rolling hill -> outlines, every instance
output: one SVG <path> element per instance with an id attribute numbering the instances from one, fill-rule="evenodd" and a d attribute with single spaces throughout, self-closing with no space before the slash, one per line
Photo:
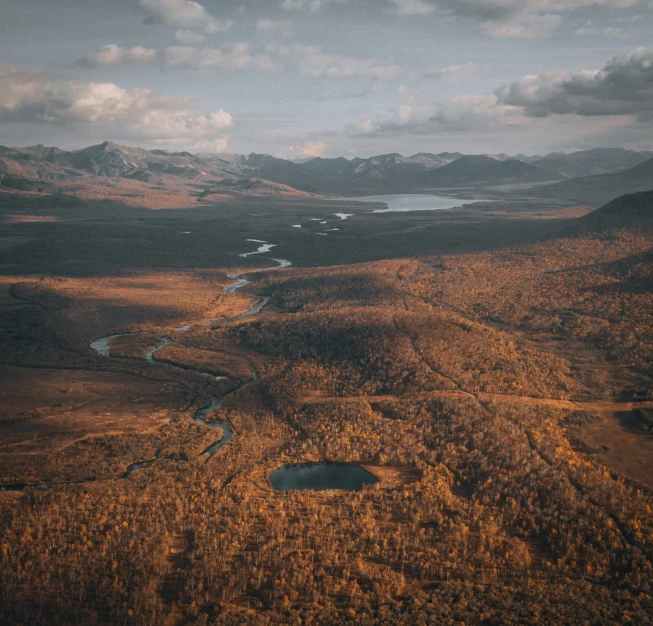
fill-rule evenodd
<path id="1" fill-rule="evenodd" d="M 648 191 L 621 196 L 596 210 L 578 219 L 578 227 L 583 230 L 603 230 L 613 228 L 633 228 L 649 230 L 653 228 L 653 191 Z"/>

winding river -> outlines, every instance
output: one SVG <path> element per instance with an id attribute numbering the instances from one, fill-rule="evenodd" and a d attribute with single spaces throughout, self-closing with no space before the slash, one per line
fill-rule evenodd
<path id="1" fill-rule="evenodd" d="M 208 455 L 209 459 L 234 437 L 228 422 L 208 422 L 207 417 L 211 412 L 221 407 L 226 400 L 254 382 L 258 379 L 257 371 L 253 369 L 251 379 L 225 395 L 215 395 L 207 406 L 197 410 L 194 416 L 194 420 L 209 429 L 221 429 L 222 437 L 202 451 L 198 456 Z M 248 274 L 268 272 L 290 267 L 292 263 L 287 260 L 274 258 L 277 265 L 261 269 L 254 269 L 226 275 L 235 282 L 224 288 L 225 293 L 234 293 L 251 282 L 244 277 Z M 96 339 L 90 343 L 90 347 L 101 357 L 112 358 L 110 346 L 110 340 L 114 338 L 132 336 L 154 332 L 150 330 L 142 330 L 130 333 L 114 334 Z M 21 491 L 27 488 L 44 488 L 60 485 L 83 484 L 95 482 L 103 482 L 96 479 L 57 483 L 13 484 L 0 485 L 0 490 Z M 256 301 L 249 310 L 229 319 L 239 320 L 260 314 L 269 301 L 269 297 L 253 295 Z M 121 478 L 129 478 L 134 472 L 151 465 L 161 456 L 158 452 L 154 458 L 134 462 L 128 466 Z M 144 357 L 148 362 L 156 363 L 155 353 L 174 342 L 173 336 L 163 336 L 156 347 L 146 353 Z M 260 240 L 248 239 L 250 242 L 262 244 L 256 251 L 239 255 L 244 258 L 255 254 L 262 254 L 271 250 L 277 244 L 268 244 Z M 187 332 L 194 326 L 211 324 L 220 320 L 210 320 L 185 324 L 175 329 L 176 334 Z M 218 381 L 227 378 L 223 376 L 215 376 L 212 372 L 200 370 L 191 370 Z M 189 368 L 166 363 L 167 367 L 188 371 Z"/>
<path id="2" fill-rule="evenodd" d="M 252 370 L 252 378 L 227 394 L 214 396 L 210 404 L 196 411 L 193 420 L 211 429 L 221 429 L 222 437 L 203 451 L 199 456 L 206 455 L 212 457 L 234 437 L 228 422 L 208 422 L 207 417 L 211 412 L 221 407 L 226 400 L 257 380 L 258 376 L 256 370 Z M 224 288 L 225 293 L 234 293 L 251 282 L 242 277 L 248 274 L 273 271 L 289 267 L 293 264 L 289 261 L 284 259 L 272 259 L 278 265 L 262 269 L 255 269 L 227 275 L 234 283 Z M 90 347 L 103 357 L 112 358 L 109 341 L 116 337 L 123 337 L 152 332 L 153 331 L 139 331 L 132 333 L 116 334 L 100 338 L 91 342 Z M 242 319 L 260 314 L 264 307 L 269 301 L 269 297 L 253 295 L 258 300 L 249 310 L 230 319 Z M 160 350 L 174 342 L 172 336 L 166 336 L 161 338 L 157 346 L 145 354 L 145 359 L 151 362 L 156 362 L 154 355 Z M 139 461 L 129 465 L 123 477 L 128 478 L 135 472 L 154 463 L 159 455 L 152 459 Z M 209 325 L 219 320 L 209 320 L 200 322 L 184 324 L 176 329 L 175 333 L 183 333 L 198 325 Z M 239 255 L 244 257 L 269 251 L 275 245 L 271 244 L 264 244 L 257 251 Z M 200 370 L 194 370 L 201 374 L 216 380 L 221 380 L 227 378 L 222 376 L 216 376 L 211 372 Z M 187 368 L 166 364 L 167 366 L 187 370 Z M 258 243 L 266 243 L 256 240 L 247 240 Z"/>
<path id="3" fill-rule="evenodd" d="M 270 478 L 275 489 L 279 490 L 304 489 L 318 490 L 327 489 L 355 489 L 376 482 L 376 478 L 368 473 L 363 468 L 350 464 L 317 463 L 293 466 L 284 466 L 271 474 Z M 233 438 L 233 433 L 228 422 L 210 422 L 206 420 L 210 413 L 220 408 L 226 400 L 259 379 L 257 372 L 254 368 L 250 379 L 225 395 L 215 395 L 208 405 L 196 411 L 193 419 L 207 428 L 221 430 L 222 436 L 200 453 L 198 457 L 206 455 L 210 458 L 214 455 Z M 290 267 L 293 263 L 284 259 L 272 259 L 277 265 L 261 269 L 254 269 L 226 275 L 235 282 L 223 288 L 226 293 L 234 293 L 251 283 L 244 276 L 255 273 L 268 272 Z M 155 332 L 150 330 L 143 330 L 130 333 L 115 334 L 99 338 L 90 343 L 90 347 L 102 358 L 114 358 L 111 353 L 110 340 L 114 338 L 132 336 Z M 28 484 L 0 485 L 0 490 L 22 490 L 26 488 L 45 488 L 50 486 L 102 482 L 94 479 L 73 482 Z M 237 320 L 259 315 L 269 301 L 269 297 L 253 295 L 256 300 L 250 309 L 230 319 Z M 134 462 L 127 467 L 121 478 L 127 479 L 136 472 L 155 463 L 160 456 L 158 451 L 154 458 Z M 154 348 L 148 351 L 143 357 L 148 361 L 156 364 L 155 354 L 175 341 L 174 335 L 162 337 Z M 248 238 L 249 242 L 262 244 L 256 251 L 239 255 L 243 257 L 269 252 L 276 245 Z M 175 329 L 175 335 L 189 331 L 194 326 L 212 324 L 220 320 L 211 320 L 184 324 Z M 226 378 L 204 370 L 190 370 L 218 381 Z M 189 371 L 188 367 L 166 363 L 166 367 L 172 367 L 180 370 Z M 343 220 L 347 219 L 348 214 L 337 214 Z"/>

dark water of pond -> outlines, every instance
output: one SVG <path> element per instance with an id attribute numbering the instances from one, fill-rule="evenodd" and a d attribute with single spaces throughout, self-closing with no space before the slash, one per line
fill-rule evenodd
<path id="1" fill-rule="evenodd" d="M 318 491 L 334 489 L 354 491 L 362 489 L 365 485 L 371 485 L 378 482 L 376 477 L 359 465 L 346 463 L 311 463 L 307 464 L 285 465 L 270 473 L 269 479 L 274 489 L 282 492 L 294 490 L 309 490 Z"/>

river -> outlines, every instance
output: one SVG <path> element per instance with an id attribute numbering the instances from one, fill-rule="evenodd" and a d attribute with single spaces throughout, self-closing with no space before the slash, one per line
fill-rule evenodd
<path id="1" fill-rule="evenodd" d="M 296 466 L 285 466 L 272 473 L 270 478 L 275 488 L 281 490 L 304 488 L 316 490 L 337 488 L 356 489 L 366 484 L 372 484 L 377 480 L 359 466 L 348 464 L 309 464 Z M 258 379 L 258 372 L 254 369 L 250 380 L 225 395 L 215 395 L 209 404 L 197 410 L 194 415 L 194 420 L 207 428 L 221 430 L 222 436 L 203 451 L 199 456 L 206 455 L 212 457 L 233 438 L 233 433 L 228 422 L 210 422 L 206 419 L 211 412 L 220 408 L 226 400 Z M 272 259 L 277 265 L 261 269 L 255 269 L 226 275 L 235 282 L 223 288 L 226 293 L 235 293 L 250 282 L 244 276 L 248 274 L 274 271 L 289 267 L 293 264 L 286 259 Z M 156 363 L 155 353 L 174 342 L 174 335 L 186 332 L 194 326 L 214 323 L 218 320 L 185 323 L 176 328 L 173 335 L 167 335 L 161 338 L 156 346 L 144 355 L 145 360 Z M 90 343 L 90 347 L 100 356 L 107 359 L 114 358 L 111 354 L 110 342 L 111 338 L 132 336 L 155 332 L 150 330 L 142 330 L 131 333 L 115 334 L 96 339 Z M 236 320 L 259 315 L 269 300 L 269 297 L 253 295 L 256 301 L 249 310 L 236 316 L 231 320 Z M 43 488 L 56 485 L 79 484 L 100 482 L 94 479 L 76 482 L 11 485 L 1 485 L 0 489 L 17 490 L 28 488 Z M 158 451 L 154 458 L 137 461 L 128 466 L 121 478 L 127 479 L 139 470 L 152 465 L 161 456 Z M 263 244 L 254 252 L 241 254 L 242 257 L 268 252 L 274 245 L 258 240 L 249 239 L 250 242 Z M 220 380 L 225 378 L 204 370 L 193 370 L 214 380 Z M 165 363 L 167 367 L 188 370 L 188 368 Z M 348 214 L 337 214 L 340 219 L 347 219 Z"/>
<path id="2" fill-rule="evenodd" d="M 210 404 L 196 411 L 194 420 L 211 429 L 221 429 L 222 437 L 204 450 L 200 456 L 205 454 L 210 457 L 214 455 L 233 438 L 233 433 L 228 422 L 207 422 L 207 416 L 213 411 L 221 407 L 225 400 L 243 389 L 257 380 L 257 371 L 253 370 L 251 379 L 226 395 L 217 395 L 213 397 Z M 272 259 L 278 265 L 262 269 L 247 270 L 243 272 L 228 274 L 228 278 L 232 279 L 236 282 L 223 288 L 226 293 L 234 293 L 251 282 L 242 277 L 248 274 L 273 271 L 289 267 L 293 264 L 289 261 L 284 259 Z M 103 357 L 112 358 L 109 341 L 115 337 L 125 337 L 152 331 L 138 331 L 133 333 L 116 334 L 100 338 L 91 342 L 90 347 Z M 260 314 L 269 300 L 267 297 L 254 295 L 257 300 L 248 311 L 240 314 L 232 319 L 236 320 L 254 316 Z M 174 342 L 173 336 L 163 336 L 156 347 L 145 354 L 145 359 L 151 362 L 156 362 L 154 355 L 160 350 Z M 150 465 L 155 462 L 158 455 L 153 459 L 139 461 L 129 465 L 123 477 L 128 478 L 136 471 Z M 213 323 L 218 320 L 205 321 L 185 324 L 175 329 L 177 334 L 186 332 L 196 325 L 204 325 Z M 269 251 L 275 245 L 271 244 L 266 244 L 254 252 L 239 255 L 244 257 Z M 219 380 L 224 378 L 207 371 L 197 370 L 200 374 Z M 258 243 L 265 243 L 257 240 L 247 240 Z"/>

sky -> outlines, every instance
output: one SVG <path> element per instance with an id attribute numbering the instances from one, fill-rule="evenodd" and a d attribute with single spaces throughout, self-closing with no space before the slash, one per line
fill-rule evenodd
<path id="1" fill-rule="evenodd" d="M 471 154 L 536 154 L 601 147 L 653 149 L 653 0 L 202 0 L 3 0 L 0 10 L 0 146 L 46 144 L 72 150 L 108 140 L 127 145 L 194 152 L 267 153 L 292 160 L 322 156 L 367 157 L 380 154 L 456 151 Z"/>

